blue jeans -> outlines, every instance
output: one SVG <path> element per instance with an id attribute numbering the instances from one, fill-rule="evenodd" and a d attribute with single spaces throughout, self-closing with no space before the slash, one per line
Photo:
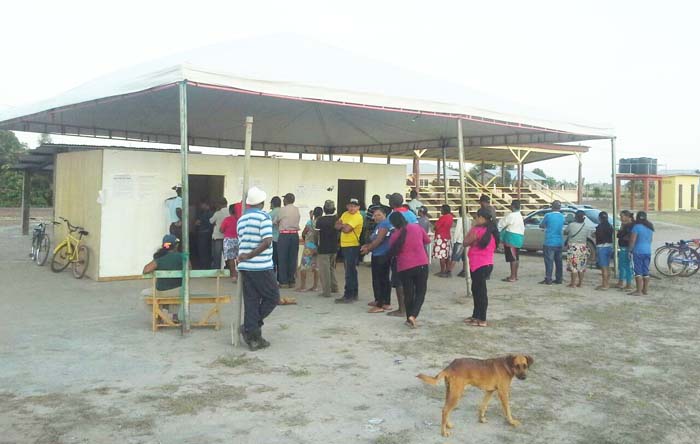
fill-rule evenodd
<path id="1" fill-rule="evenodd" d="M 543 249 L 544 254 L 545 272 L 545 281 L 552 282 L 552 270 L 554 266 L 556 268 L 555 279 L 556 282 L 562 282 L 563 275 L 562 246 L 547 246 L 545 245 Z"/>
<path id="2" fill-rule="evenodd" d="M 298 234 L 294 233 L 280 233 L 277 244 L 278 264 L 278 279 L 280 284 L 294 284 L 298 260 L 299 240 Z"/>
<path id="3" fill-rule="evenodd" d="M 341 247 L 345 270 L 345 283 L 344 298 L 349 299 L 356 299 L 358 296 L 358 278 L 357 265 L 359 260 L 360 246 L 355 246 L 353 247 Z"/>

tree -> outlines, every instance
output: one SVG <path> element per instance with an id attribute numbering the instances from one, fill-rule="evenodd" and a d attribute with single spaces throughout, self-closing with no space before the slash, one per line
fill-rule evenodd
<path id="1" fill-rule="evenodd" d="M 16 207 L 20 205 L 22 200 L 22 193 L 23 181 L 22 172 L 13 170 L 9 168 L 18 161 L 20 155 L 27 151 L 27 146 L 19 141 L 14 133 L 10 131 L 0 130 L 0 207 Z M 31 179 L 32 187 L 30 199 L 33 206 L 46 206 L 52 204 L 53 199 L 50 176 L 44 172 L 37 174 L 33 174 Z"/>
<path id="2" fill-rule="evenodd" d="M 545 173 L 541 168 L 536 168 L 532 170 L 533 173 L 538 175 L 546 179 L 548 177 Z"/>

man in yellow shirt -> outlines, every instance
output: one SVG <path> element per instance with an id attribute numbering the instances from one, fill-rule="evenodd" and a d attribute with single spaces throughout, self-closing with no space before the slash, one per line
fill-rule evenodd
<path id="1" fill-rule="evenodd" d="M 340 231 L 340 245 L 345 267 L 345 287 L 343 297 L 336 299 L 335 303 L 351 303 L 358 300 L 358 282 L 357 265 L 359 261 L 360 249 L 360 237 L 363 227 L 363 218 L 359 211 L 359 200 L 352 197 L 347 205 L 347 211 L 343 213 L 335 225 L 335 229 Z"/>

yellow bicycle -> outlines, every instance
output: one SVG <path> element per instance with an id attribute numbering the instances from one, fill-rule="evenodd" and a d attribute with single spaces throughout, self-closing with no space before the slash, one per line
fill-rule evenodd
<path id="1" fill-rule="evenodd" d="M 66 218 L 58 217 L 67 224 L 68 232 L 65 239 L 54 249 L 51 265 L 51 270 L 57 273 L 66 269 L 69 265 L 73 265 L 72 270 L 75 278 L 80 279 L 84 276 L 88 266 L 89 260 L 89 250 L 86 245 L 81 245 L 81 239 L 89 234 L 83 227 L 77 226 L 73 226 Z M 77 237 L 73 234 L 77 233 Z"/>

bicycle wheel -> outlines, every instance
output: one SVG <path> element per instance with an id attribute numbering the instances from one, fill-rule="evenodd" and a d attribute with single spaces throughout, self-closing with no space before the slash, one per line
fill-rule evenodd
<path id="1" fill-rule="evenodd" d="M 38 244 L 39 244 L 36 254 L 35 261 L 37 265 L 41 266 L 45 265 L 49 254 L 51 241 L 48 234 L 44 234 Z"/>
<path id="2" fill-rule="evenodd" d="M 62 271 L 66 269 L 70 264 L 70 259 L 69 255 L 67 251 L 67 244 L 63 244 L 54 254 L 52 258 L 51 266 L 51 270 L 57 273 Z"/>
<path id="3" fill-rule="evenodd" d="M 689 277 L 697 273 L 700 268 L 700 255 L 694 249 L 689 249 L 684 252 L 685 268 L 680 274 L 680 276 Z"/>
<path id="4" fill-rule="evenodd" d="M 668 268 L 673 276 L 683 276 L 689 263 L 691 260 L 689 257 L 689 250 L 676 248 L 671 250 L 667 258 Z"/>
<path id="5" fill-rule="evenodd" d="M 38 239 L 36 233 L 33 233 L 32 239 L 31 250 L 29 257 L 30 257 L 32 261 L 36 260 L 37 253 Z"/>
<path id="6" fill-rule="evenodd" d="M 89 251 L 86 245 L 80 245 L 77 252 L 76 259 L 73 263 L 73 267 L 72 269 L 74 277 L 78 279 L 82 279 L 86 272 L 89 262 Z"/>
<path id="7" fill-rule="evenodd" d="M 675 247 L 664 246 L 657 249 L 655 253 L 654 260 L 654 265 L 658 272 L 665 276 L 671 277 L 675 276 L 682 271 L 677 268 L 679 267 L 672 268 L 673 261 L 671 259 L 674 254 L 678 253 L 678 249 Z"/>

